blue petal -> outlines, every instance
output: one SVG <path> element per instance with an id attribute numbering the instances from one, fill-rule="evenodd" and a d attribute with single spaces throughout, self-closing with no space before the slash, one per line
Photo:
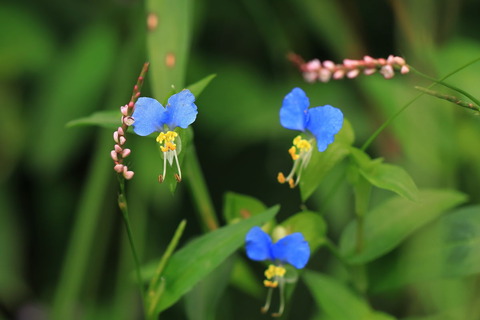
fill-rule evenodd
<path id="1" fill-rule="evenodd" d="M 187 89 L 185 89 L 180 92 L 170 97 L 168 101 L 167 107 L 167 115 L 165 123 L 166 123 L 170 130 L 172 130 L 177 127 L 186 128 L 195 121 L 198 112 L 197 107 L 194 103 L 195 99 L 194 95 Z"/>
<path id="2" fill-rule="evenodd" d="M 260 227 L 256 226 L 249 231 L 246 236 L 246 253 L 248 257 L 252 260 L 259 261 L 268 260 L 274 260 L 272 254 L 272 242 L 270 236 L 261 229 Z"/>
<path id="3" fill-rule="evenodd" d="M 142 97 L 138 99 L 135 105 L 135 109 L 132 115 L 134 121 L 133 125 L 133 129 L 135 133 L 141 136 L 146 136 L 154 132 L 159 132 L 163 131 L 164 120 L 166 111 L 164 107 L 156 100 L 152 98 Z"/>
<path id="4" fill-rule="evenodd" d="M 310 249 L 308 244 L 305 240 L 302 234 L 297 232 L 289 235 L 281 239 L 273 245 L 273 257 L 283 262 L 289 263 L 296 268 L 299 269 L 303 268 L 307 263 L 309 259 L 310 255 Z"/>
<path id="5" fill-rule="evenodd" d="M 340 109 L 328 105 L 325 106 L 312 108 L 308 110 L 308 121 L 306 127 L 308 130 L 312 132 L 316 139 L 317 146 L 319 151 L 322 152 L 326 150 L 328 145 L 334 141 L 334 135 L 338 133 L 342 127 L 343 123 L 343 115 Z"/>
<path id="6" fill-rule="evenodd" d="M 283 127 L 288 129 L 295 130 L 304 131 L 305 129 L 307 117 L 307 111 L 309 104 L 309 100 L 305 93 L 302 89 L 298 88 L 294 88 L 290 93 L 286 95 L 283 101 L 282 106 L 280 110 L 280 122 Z"/>

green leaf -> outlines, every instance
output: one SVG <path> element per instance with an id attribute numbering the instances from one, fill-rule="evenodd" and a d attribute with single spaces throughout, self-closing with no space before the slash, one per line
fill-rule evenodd
<path id="1" fill-rule="evenodd" d="M 423 190 L 419 192 L 419 198 L 418 202 L 412 202 L 401 197 L 393 197 L 366 214 L 364 219 L 363 242 L 363 249 L 358 253 L 356 249 L 357 231 L 357 221 L 352 222 L 347 226 L 342 235 L 340 245 L 340 251 L 347 261 L 354 264 L 366 263 L 388 252 L 397 246 L 406 238 L 420 227 L 432 221 L 446 211 L 467 200 L 466 196 L 459 192 L 452 190 Z"/>
<path id="2" fill-rule="evenodd" d="M 274 206 L 261 214 L 232 225 L 226 226 L 204 235 L 194 240 L 178 251 L 172 256 L 161 277 L 165 280 L 165 289 L 158 304 L 155 309 L 157 313 L 171 306 L 201 280 L 214 270 L 226 259 L 240 247 L 244 244 L 246 234 L 253 226 L 260 225 L 273 218 L 279 210 L 279 206 Z"/>
<path id="3" fill-rule="evenodd" d="M 231 256 L 206 277 L 199 282 L 190 292 L 185 295 L 185 307 L 187 316 L 189 320 L 215 320 L 215 317 L 218 311 L 218 304 L 222 297 L 227 287 L 235 258 L 236 257 Z"/>
<path id="4" fill-rule="evenodd" d="M 230 281 L 233 286 L 247 294 L 248 294 L 260 300 L 263 296 L 265 287 L 260 284 L 256 275 L 245 261 L 245 259 L 237 258 L 234 265 L 232 272 Z"/>
<path id="5" fill-rule="evenodd" d="M 401 196 L 413 201 L 417 201 L 418 190 L 413 180 L 407 172 L 402 168 L 395 165 L 382 163 L 380 159 L 371 160 L 369 156 L 361 150 L 356 148 L 352 147 L 351 152 L 352 158 L 359 167 L 360 173 L 373 185 L 379 188 L 389 190 L 394 192 Z"/>
<path id="6" fill-rule="evenodd" d="M 310 211 L 303 211 L 292 216 L 282 222 L 281 226 L 285 228 L 288 234 L 296 232 L 302 233 L 309 244 L 312 252 L 313 252 L 326 241 L 325 235 L 327 230 L 327 226 L 325 221 L 322 216 L 318 213 Z"/>
<path id="7" fill-rule="evenodd" d="M 199 95 L 200 96 L 203 91 L 210 83 L 216 76 L 216 74 L 211 74 L 194 83 L 188 86 L 187 89 L 189 89 L 193 94 L 197 99 Z"/>
<path id="8" fill-rule="evenodd" d="M 349 121 L 345 119 L 341 130 L 335 137 L 335 142 L 329 145 L 326 151 L 322 152 L 318 152 L 318 150 L 314 150 L 308 166 L 304 169 L 302 175 L 299 185 L 301 193 L 302 201 L 306 201 L 320 184 L 328 172 L 347 155 L 350 153 L 350 147 L 354 140 L 354 133 Z"/>
<path id="9" fill-rule="evenodd" d="M 329 320 L 390 320 L 396 318 L 381 312 L 377 312 L 371 309 L 367 302 L 356 295 L 347 287 L 335 279 L 325 275 L 311 271 L 305 270 L 302 276 L 307 286 L 310 290 L 316 303 L 324 312 Z"/>
<path id="10" fill-rule="evenodd" d="M 94 125 L 110 129 L 115 129 L 122 125 L 121 120 L 121 116 L 120 110 L 107 110 L 103 111 L 93 112 L 90 116 L 85 117 L 70 121 L 66 125 L 67 128 L 77 127 L 78 126 L 87 126 Z"/>
<path id="11" fill-rule="evenodd" d="M 225 196 L 223 212 L 225 220 L 229 223 L 234 223 L 258 214 L 266 210 L 266 206 L 262 202 L 257 199 L 253 197 L 232 192 L 227 192 Z"/>
<path id="12" fill-rule="evenodd" d="M 173 85 L 177 91 L 184 87 L 184 79 L 190 43 L 191 33 L 191 26 L 193 7 L 191 0 L 179 0 L 175 1 L 163 0 L 146 0 L 146 12 L 149 23 L 149 30 L 147 33 L 147 43 L 149 59 L 151 64 L 149 74 L 151 78 L 151 83 L 153 95 L 159 102 L 166 98 Z"/>

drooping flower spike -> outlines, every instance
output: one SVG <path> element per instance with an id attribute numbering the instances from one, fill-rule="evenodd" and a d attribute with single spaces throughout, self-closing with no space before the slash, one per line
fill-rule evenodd
<path id="1" fill-rule="evenodd" d="M 191 124 L 195 121 L 198 112 L 197 107 L 194 103 L 195 97 L 187 88 L 180 92 L 171 96 L 168 100 L 166 107 L 163 107 L 161 103 L 152 98 L 145 97 L 139 98 L 135 106 L 135 110 L 132 116 L 134 121 L 133 125 L 133 129 L 135 133 L 141 136 L 147 136 L 154 132 L 158 132 L 159 134 L 156 139 L 160 146 L 164 159 L 163 175 L 159 175 L 159 182 L 163 182 L 166 174 L 166 165 L 167 159 L 171 167 L 175 159 L 178 171 L 175 175 L 176 181 L 181 182 L 181 171 L 178 159 L 178 155 L 181 150 L 181 141 L 178 133 L 173 130 L 178 127 L 186 129 Z"/>
<path id="2" fill-rule="evenodd" d="M 269 288 L 265 305 L 261 309 L 263 313 L 267 312 L 270 307 L 271 298 L 273 290 L 278 287 L 280 290 L 280 304 L 278 312 L 271 314 L 276 317 L 281 316 L 284 310 L 284 289 L 286 269 L 284 267 L 285 264 L 289 264 L 298 269 L 304 268 L 308 261 L 310 256 L 310 248 L 308 243 L 304 238 L 302 234 L 297 232 L 286 236 L 274 243 L 268 234 L 264 232 L 261 228 L 256 226 L 249 231 L 246 236 L 246 254 L 251 260 L 258 261 L 270 260 L 274 264 L 270 264 L 265 273 L 266 280 L 264 280 L 264 285 Z"/>
<path id="3" fill-rule="evenodd" d="M 312 154 L 312 144 L 316 143 L 318 151 L 323 152 L 334 140 L 334 136 L 341 130 L 343 123 L 343 113 L 337 108 L 328 105 L 311 108 L 309 108 L 310 103 L 308 98 L 303 90 L 299 88 L 294 88 L 290 93 L 285 96 L 280 112 L 280 122 L 283 128 L 300 131 L 311 136 L 307 139 L 299 135 L 293 139 L 293 146 L 288 150 L 294 162 L 292 170 L 286 178 L 280 171 L 277 178 L 280 183 L 288 182 L 291 188 L 295 187 L 299 183 L 302 171 L 307 166 Z M 292 179 L 296 174 L 296 180 Z"/>

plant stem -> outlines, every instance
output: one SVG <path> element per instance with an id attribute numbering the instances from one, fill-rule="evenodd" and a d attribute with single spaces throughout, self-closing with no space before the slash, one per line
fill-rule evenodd
<path id="1" fill-rule="evenodd" d="M 421 93 L 415 97 L 411 100 L 399 110 L 383 123 L 366 141 L 361 148 L 362 151 L 365 151 L 381 132 L 391 123 L 404 111 L 412 104 L 421 97 L 425 93 Z M 438 80 L 432 78 L 428 79 L 436 82 L 427 87 L 429 89 L 433 87 L 436 83 L 440 83 L 444 85 L 443 81 L 454 74 L 475 63 L 480 60 L 480 56 L 464 65 L 449 73 L 440 79 Z M 473 97 L 472 101 L 476 102 L 477 100 Z M 480 105 L 478 102 L 477 105 Z"/>
<path id="2" fill-rule="evenodd" d="M 117 175 L 118 177 L 120 189 L 120 193 L 118 197 L 118 205 L 122 213 L 122 215 L 127 234 L 131 249 L 134 260 L 137 279 L 140 289 L 143 304 L 145 305 L 145 299 L 143 287 L 143 282 L 140 269 L 140 265 L 136 249 L 135 247 L 129 219 L 127 199 L 125 193 L 125 180 L 122 175 Z"/>
<path id="3" fill-rule="evenodd" d="M 187 181 L 190 192 L 197 207 L 197 212 L 204 231 L 211 231 L 217 229 L 219 226 L 214 207 L 205 181 L 193 143 L 184 160 L 184 164 L 188 172 L 187 177 Z"/>

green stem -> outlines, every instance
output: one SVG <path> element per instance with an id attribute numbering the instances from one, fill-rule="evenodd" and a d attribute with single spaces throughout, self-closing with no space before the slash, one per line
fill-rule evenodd
<path id="1" fill-rule="evenodd" d="M 480 105 L 480 101 L 478 100 L 467 92 L 462 89 L 444 82 L 442 81 L 446 78 L 439 80 L 429 76 L 417 70 L 411 66 L 409 66 L 410 70 L 411 70 L 420 76 L 421 76 L 436 83 L 440 84 L 455 91 L 456 91 L 465 96 L 475 103 L 476 105 Z M 480 58 L 479 58 L 474 61 L 476 61 L 480 60 Z"/>
<path id="2" fill-rule="evenodd" d="M 425 93 L 421 93 L 415 97 L 383 123 L 366 141 L 361 148 L 362 151 L 365 151 L 381 132 L 391 123 L 404 111 L 412 104 L 421 97 Z M 454 74 L 475 63 L 480 60 L 480 57 L 473 60 L 451 72 L 438 80 L 431 78 L 436 82 L 427 87 L 429 89 L 437 83 L 443 84 L 442 80 L 443 81 Z M 474 97 L 471 101 L 477 101 Z"/>
<path id="3" fill-rule="evenodd" d="M 359 253 L 363 250 L 364 240 L 364 217 L 360 215 L 357 215 L 356 217 L 357 221 L 357 225 L 356 244 L 356 252 Z"/>
<path id="4" fill-rule="evenodd" d="M 197 212 L 204 231 L 211 231 L 217 229 L 219 226 L 215 211 L 207 186 L 202 172 L 194 146 L 192 145 L 184 159 L 184 164 L 187 172 L 186 176 L 189 189 L 197 208 Z"/>
<path id="5" fill-rule="evenodd" d="M 119 174 L 118 176 L 120 189 L 120 193 L 118 197 L 118 205 L 121 211 L 129 242 L 132 253 L 134 260 L 137 279 L 140 290 L 141 295 L 143 304 L 145 305 L 145 299 L 143 287 L 143 282 L 140 269 L 140 265 L 136 249 L 134 244 L 133 235 L 131 229 L 129 218 L 127 201 L 125 193 L 125 179 Z"/>
<path id="6" fill-rule="evenodd" d="M 441 99 L 449 101 L 459 106 L 475 111 L 480 112 L 480 107 L 470 102 L 465 101 L 461 99 L 451 95 L 442 94 L 442 93 L 427 89 L 422 87 L 416 86 L 415 85 L 415 89 L 430 95 L 438 98 Z"/>

